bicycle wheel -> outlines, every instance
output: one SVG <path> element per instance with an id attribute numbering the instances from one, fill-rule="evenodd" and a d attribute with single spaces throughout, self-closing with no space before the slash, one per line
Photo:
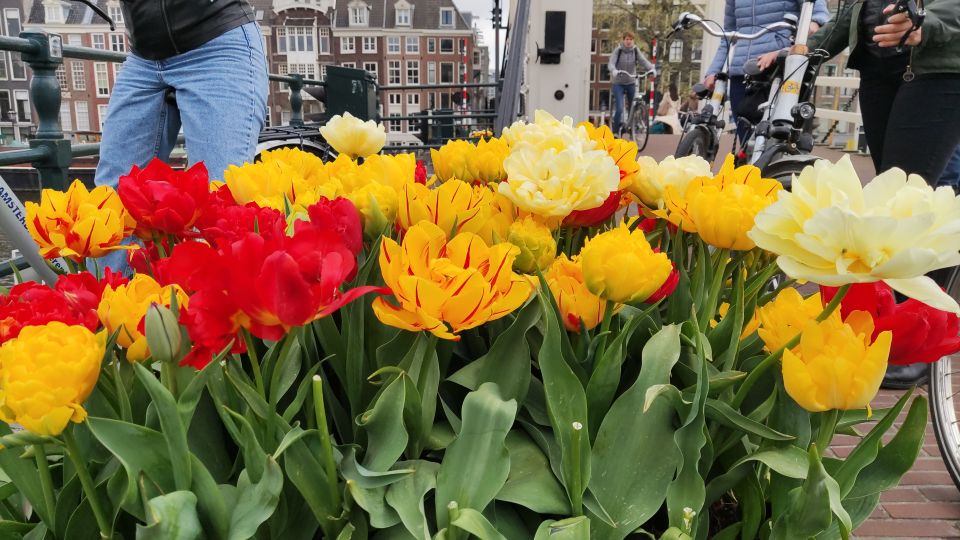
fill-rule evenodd
<path id="1" fill-rule="evenodd" d="M 956 486 L 960 489 L 960 419 L 960 360 L 954 363 L 950 356 L 946 356 L 930 365 L 929 395 L 933 429 L 942 457 L 948 471 Z M 955 298 L 960 297 L 960 281 L 955 270 L 947 290 Z"/>
<path id="2" fill-rule="evenodd" d="M 685 133 L 682 137 L 678 146 L 675 156 L 679 158 L 692 155 L 696 155 L 701 157 L 710 162 L 712 161 L 710 154 L 710 144 L 709 135 L 705 129 L 698 126 Z"/>
<path id="3" fill-rule="evenodd" d="M 631 108 L 631 114 L 629 122 L 630 137 L 637 145 L 639 151 L 643 151 L 648 141 L 649 135 L 649 119 L 645 110 L 641 107 L 635 106 Z"/>
<path id="4" fill-rule="evenodd" d="M 798 155 L 794 156 L 786 153 L 780 153 L 770 156 L 763 156 L 756 165 L 761 169 L 763 178 L 771 178 L 778 181 L 783 185 L 785 189 L 790 190 L 793 178 L 801 173 L 803 169 L 811 165 L 820 158 L 810 155 Z"/>

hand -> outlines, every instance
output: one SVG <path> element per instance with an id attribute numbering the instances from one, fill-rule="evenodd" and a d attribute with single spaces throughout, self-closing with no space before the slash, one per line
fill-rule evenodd
<path id="1" fill-rule="evenodd" d="M 911 29 L 913 25 L 906 13 L 897 13 L 887 18 L 887 24 L 882 25 L 875 27 L 875 35 L 873 39 L 877 43 L 879 47 L 893 47 L 897 46 L 905 33 Z M 922 37 L 922 27 L 911 32 L 904 45 L 914 46 L 920 44 Z M 883 10 L 885 14 L 889 13 L 894 6 L 889 6 Z"/>
<path id="2" fill-rule="evenodd" d="M 714 87 L 716 79 L 716 76 L 713 74 L 709 74 L 704 80 L 704 86 L 707 88 L 712 90 Z"/>
<path id="3" fill-rule="evenodd" d="M 757 60 L 757 64 L 761 71 L 764 71 L 770 67 L 776 61 L 780 51 L 773 51 L 760 56 Z"/>
<path id="4" fill-rule="evenodd" d="M 809 28 L 808 35 L 812 35 L 816 33 L 820 28 L 819 24 L 815 22 L 811 22 L 809 26 Z"/>

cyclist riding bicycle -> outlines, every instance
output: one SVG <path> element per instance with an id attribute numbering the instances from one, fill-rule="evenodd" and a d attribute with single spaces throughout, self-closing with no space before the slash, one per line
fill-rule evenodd
<path id="1" fill-rule="evenodd" d="M 628 31 L 623 34 L 622 42 L 611 54 L 608 64 L 610 75 L 612 79 L 612 91 L 614 103 L 613 132 L 619 133 L 622 125 L 624 114 L 624 97 L 628 98 L 627 103 L 632 103 L 637 91 L 636 77 L 639 65 L 643 68 L 642 72 L 653 70 L 654 67 L 639 50 L 635 45 L 633 33 Z"/>

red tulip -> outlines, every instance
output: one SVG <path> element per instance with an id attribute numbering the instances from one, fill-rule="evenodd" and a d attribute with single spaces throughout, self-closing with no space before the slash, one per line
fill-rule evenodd
<path id="1" fill-rule="evenodd" d="M 308 208 L 309 222 L 300 221 L 295 224 L 295 228 L 300 227 L 313 227 L 335 231 L 340 235 L 347 246 L 354 254 L 358 254 L 363 248 L 363 232 L 360 219 L 360 214 L 356 208 L 348 199 L 342 198 L 330 200 L 322 196 L 319 201 Z"/>
<path id="2" fill-rule="evenodd" d="M 158 234 L 188 235 L 210 196 L 207 171 L 203 163 L 198 163 L 186 171 L 175 171 L 168 165 L 158 159 L 154 159 L 142 170 L 135 165 L 128 175 L 119 177 L 118 193 L 123 204 L 137 222 L 135 234 L 141 238 L 150 239 Z"/>
<path id="3" fill-rule="evenodd" d="M 944 356 L 960 351 L 960 319 L 954 314 L 936 309 L 914 299 L 910 299 L 898 304 L 889 285 L 882 282 L 853 284 L 841 302 L 841 314 L 845 318 L 853 311 L 866 311 L 873 317 L 875 326 L 873 338 L 883 331 L 890 330 L 893 336 L 888 363 L 901 365 L 917 363 L 932 363 Z M 828 302 L 836 295 L 837 288 L 821 287 L 823 302 Z"/>
<path id="4" fill-rule="evenodd" d="M 415 183 L 426 185 L 427 181 L 427 174 L 425 166 L 423 160 L 417 160 L 414 179 Z"/>
<path id="5" fill-rule="evenodd" d="M 653 304 L 671 295 L 677 287 L 679 280 L 679 272 L 674 268 L 663 285 L 646 299 L 644 303 L 649 304 Z"/>
<path id="6" fill-rule="evenodd" d="M 620 206 L 620 202 L 622 194 L 620 191 L 613 191 L 601 205 L 592 209 L 571 212 L 563 221 L 563 225 L 573 227 L 593 227 L 599 225 L 611 217 L 617 210 Z"/>

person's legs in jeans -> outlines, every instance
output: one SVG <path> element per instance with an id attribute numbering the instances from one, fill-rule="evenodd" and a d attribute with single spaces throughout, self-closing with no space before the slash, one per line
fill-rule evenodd
<path id="1" fill-rule="evenodd" d="M 942 174 L 937 182 L 936 186 L 948 186 L 953 188 L 955 192 L 960 191 L 960 145 L 955 150 Z"/>
<path id="2" fill-rule="evenodd" d="M 619 84 L 612 84 L 612 91 L 614 106 L 614 110 L 612 128 L 614 135 L 618 135 L 622 124 L 624 105 L 623 100 L 625 92 L 625 85 Z"/>
<path id="3" fill-rule="evenodd" d="M 105 119 L 99 160 L 95 175 L 95 184 L 117 188 L 119 177 L 129 173 L 133 165 L 143 168 L 154 156 L 166 160 L 174 146 L 180 122 L 177 110 L 166 103 L 164 97 L 167 86 L 160 79 L 157 62 L 144 59 L 130 53 L 124 63 L 115 83 Z M 122 250 L 113 252 L 99 259 L 97 265 L 101 268 L 108 268 L 121 272 L 128 270 L 127 252 Z"/>
<path id="4" fill-rule="evenodd" d="M 897 90 L 902 83 L 902 79 L 889 77 L 862 77 L 859 92 L 859 105 L 870 154 L 875 167 L 876 172 L 880 173 L 885 149 L 884 145 L 890 112 L 897 94 Z"/>
<path id="5" fill-rule="evenodd" d="M 912 174 L 920 174 L 930 185 L 935 185 L 960 142 L 960 76 L 948 78 L 921 78 L 901 85 L 889 114 L 881 170 L 898 167 Z"/>
<path id="6" fill-rule="evenodd" d="M 188 161 L 192 164 L 204 161 L 211 179 L 222 180 L 224 172 L 229 165 L 240 165 L 253 160 L 260 131 L 264 124 L 268 84 L 267 72 L 260 31 L 254 22 L 231 30 L 192 51 L 162 61 L 164 80 L 177 89 L 177 102 L 185 133 Z"/>

